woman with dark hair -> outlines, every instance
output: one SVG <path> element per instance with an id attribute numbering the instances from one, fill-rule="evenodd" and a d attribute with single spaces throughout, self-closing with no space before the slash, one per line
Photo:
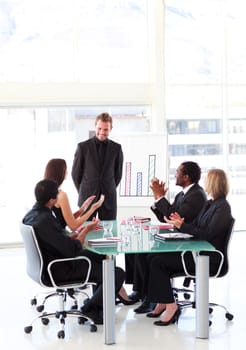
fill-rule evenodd
<path id="1" fill-rule="evenodd" d="M 53 211 L 64 229 L 67 225 L 70 230 L 74 231 L 78 229 L 94 212 L 97 209 L 101 206 L 104 200 L 104 195 L 95 203 L 91 204 L 96 197 L 93 195 L 86 199 L 79 210 L 74 213 L 72 211 L 67 193 L 62 190 L 61 186 L 67 175 L 67 165 L 65 159 L 55 158 L 49 161 L 46 166 L 44 175 L 44 179 L 51 180 L 55 182 L 59 186 L 59 191 L 56 204 L 53 208 Z"/>
<path id="2" fill-rule="evenodd" d="M 44 176 L 44 180 L 52 180 L 58 185 L 59 191 L 56 202 L 52 209 L 60 223 L 63 228 L 67 226 L 73 231 L 77 230 L 80 231 L 80 226 L 91 217 L 91 216 L 102 204 L 104 200 L 103 194 L 98 201 L 92 204 L 91 205 L 92 201 L 97 197 L 93 195 L 86 199 L 79 210 L 72 214 L 72 212 L 67 193 L 63 191 L 60 187 L 65 179 L 67 174 L 67 165 L 65 159 L 55 158 L 49 161 L 46 166 Z M 118 293 L 118 297 L 123 304 L 128 305 L 134 304 L 131 300 L 129 300 L 126 292 L 123 286 Z M 95 255 L 94 259 L 103 261 L 101 260 L 105 257 L 103 255 Z M 76 237 L 77 233 L 69 235 L 72 237 Z"/>

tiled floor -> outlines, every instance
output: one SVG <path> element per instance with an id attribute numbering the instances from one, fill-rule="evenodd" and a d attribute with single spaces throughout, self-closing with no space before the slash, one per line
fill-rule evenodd
<path id="1" fill-rule="evenodd" d="M 159 327 L 153 326 L 153 320 L 149 319 L 143 315 L 136 315 L 132 310 L 137 306 L 116 306 L 116 344 L 110 346 L 116 349 L 151 349 L 155 348 L 187 350 L 193 349 L 198 350 L 216 350 L 220 349 L 229 350 L 245 350 L 244 340 L 246 327 L 246 322 L 244 318 L 246 314 L 246 306 L 242 299 L 243 294 L 242 289 L 246 281 L 244 251 L 246 240 L 246 232 L 235 232 L 232 240 L 230 253 L 231 257 L 231 267 L 229 276 L 219 280 L 213 280 L 210 284 L 210 300 L 224 302 L 234 315 L 234 320 L 230 322 L 224 318 L 224 312 L 220 309 L 215 309 L 212 318 L 209 340 L 195 339 L 195 312 L 191 309 L 183 311 L 178 324 L 165 327 Z M 44 326 L 38 321 L 34 324 L 32 334 L 25 334 L 23 328 L 36 315 L 36 311 L 30 304 L 30 299 L 40 288 L 27 277 L 25 270 L 25 256 L 22 248 L 14 249 L 0 249 L 1 303 L 0 332 L 0 346 L 2 350 L 15 349 L 41 349 L 45 350 L 82 349 L 90 350 L 110 347 L 104 344 L 103 327 L 99 325 L 97 333 L 90 333 L 87 325 L 78 325 L 76 319 L 69 319 L 66 326 L 66 336 L 63 340 L 57 338 L 57 320 L 52 321 L 48 326 Z M 123 266 L 123 257 L 118 256 L 118 264 Z M 129 284 L 126 289 L 131 290 Z"/>

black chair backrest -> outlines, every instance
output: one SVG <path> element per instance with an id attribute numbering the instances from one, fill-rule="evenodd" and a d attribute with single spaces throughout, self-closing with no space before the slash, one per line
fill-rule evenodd
<path id="1" fill-rule="evenodd" d="M 27 273 L 31 279 L 40 284 L 43 285 L 41 277 L 42 275 L 43 264 L 43 260 L 39 250 L 38 245 L 34 231 L 32 227 L 33 226 L 26 225 L 22 223 L 20 223 L 20 230 L 22 237 L 24 245 L 24 247 L 26 255 L 26 267 Z"/>
<path id="2" fill-rule="evenodd" d="M 227 233 L 225 238 L 223 254 L 224 254 L 224 260 L 220 273 L 218 277 L 222 277 L 227 274 L 227 273 L 229 269 L 229 256 L 228 258 L 229 250 L 229 246 L 230 244 L 233 231 L 235 222 L 235 220 L 232 216 L 230 223 L 228 227 Z"/>

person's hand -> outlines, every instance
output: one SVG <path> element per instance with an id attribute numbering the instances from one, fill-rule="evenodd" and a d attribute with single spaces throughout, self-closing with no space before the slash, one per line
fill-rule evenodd
<path id="1" fill-rule="evenodd" d="M 95 210 L 99 208 L 103 204 L 105 197 L 104 195 L 101 195 L 98 201 L 92 204 L 91 208 Z"/>
<path id="2" fill-rule="evenodd" d="M 73 232 L 68 236 L 72 239 L 77 239 L 78 235 L 78 232 Z"/>
<path id="3" fill-rule="evenodd" d="M 180 218 L 182 217 L 176 212 L 174 213 L 172 213 L 169 217 L 168 219 L 165 215 L 164 218 L 164 220 L 168 223 L 173 225 L 177 228 L 180 229 L 182 225 L 184 222 L 184 218 Z"/>
<path id="4" fill-rule="evenodd" d="M 88 232 L 95 230 L 99 224 L 100 220 L 95 218 L 93 218 L 92 222 L 91 222 L 88 224 L 86 226 Z"/>
<path id="5" fill-rule="evenodd" d="M 80 209 L 81 209 L 82 213 L 84 213 L 89 207 L 93 201 L 96 197 L 97 196 L 93 195 L 89 197 L 83 202 L 83 203 Z"/>
<path id="6" fill-rule="evenodd" d="M 156 178 L 154 178 L 151 180 L 151 184 L 150 187 L 153 192 L 154 198 L 156 200 L 160 198 L 165 196 L 168 190 L 165 183 Z"/>
<path id="7" fill-rule="evenodd" d="M 81 230 L 77 236 L 76 238 L 83 244 L 85 238 L 87 234 L 91 231 L 95 230 L 96 228 L 99 224 L 100 220 L 95 218 L 94 219 L 93 217 L 92 222 L 91 222 L 85 226 L 83 226 Z"/>

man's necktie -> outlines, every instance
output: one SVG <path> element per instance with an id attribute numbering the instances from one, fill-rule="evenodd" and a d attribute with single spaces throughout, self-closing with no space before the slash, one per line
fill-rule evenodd
<path id="1" fill-rule="evenodd" d="M 177 208 L 178 208 L 182 205 L 184 196 L 184 192 L 182 191 L 181 191 L 178 196 L 177 201 Z"/>
<path id="2" fill-rule="evenodd" d="M 106 149 L 106 143 L 104 142 L 100 142 L 99 140 L 98 145 L 98 153 L 100 165 L 102 167 L 104 162 Z"/>

